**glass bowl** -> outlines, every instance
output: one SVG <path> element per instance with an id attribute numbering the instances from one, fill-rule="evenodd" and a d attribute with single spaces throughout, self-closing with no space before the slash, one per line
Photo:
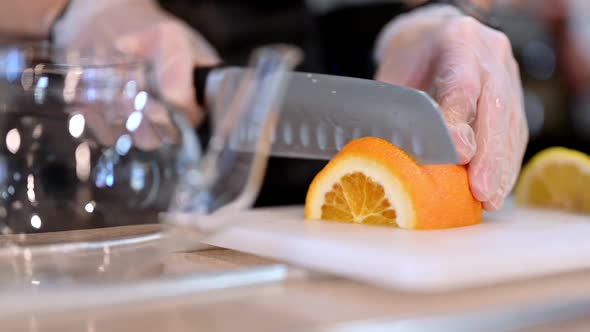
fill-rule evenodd
<path id="1" fill-rule="evenodd" d="M 174 109 L 154 92 L 149 62 L 115 53 L 96 53 L 54 48 L 47 44 L 0 45 L 0 291 L 39 290 L 128 282 L 160 275 L 163 257 L 173 251 L 199 248 L 199 238 L 222 228 L 220 223 L 211 224 L 208 217 L 222 211 L 248 208 L 256 197 L 264 172 L 284 87 L 283 73 L 299 61 L 299 50 L 285 45 L 263 47 L 253 54 L 247 75 L 227 84 L 239 87 L 238 91 L 225 92 L 221 88 L 217 107 L 223 108 L 223 118 L 213 126 L 213 133 L 207 151 L 203 151 L 194 129 L 182 112 Z M 232 148 L 231 141 L 244 125 L 253 133 L 250 150 L 240 152 Z"/>

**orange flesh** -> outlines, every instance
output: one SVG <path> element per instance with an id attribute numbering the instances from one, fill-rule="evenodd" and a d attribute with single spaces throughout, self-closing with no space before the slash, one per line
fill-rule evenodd
<path id="1" fill-rule="evenodd" d="M 396 213 L 391 204 L 386 198 L 383 187 L 362 173 L 358 172 L 354 172 L 346 175 L 341 178 L 339 183 L 334 184 L 331 190 L 326 193 L 324 203 L 322 206 L 322 219 L 346 222 L 351 222 L 384 225 L 396 225 L 395 219 Z"/>

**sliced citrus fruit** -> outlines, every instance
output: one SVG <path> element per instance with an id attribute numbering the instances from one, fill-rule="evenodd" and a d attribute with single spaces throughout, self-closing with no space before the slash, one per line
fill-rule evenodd
<path id="1" fill-rule="evenodd" d="M 403 150 L 384 140 L 372 136 L 350 141 L 314 178 L 307 193 L 305 208 L 305 217 L 309 220 L 324 220 L 355 223 L 387 225 L 410 229 L 437 229 L 464 226 L 480 223 L 482 218 L 482 206 L 473 196 L 469 188 L 468 175 L 465 167 L 456 165 L 431 165 L 421 166 Z"/>
<path id="2" fill-rule="evenodd" d="M 550 147 L 535 154 L 523 168 L 515 189 L 515 204 L 522 206 L 541 207 L 562 209 L 577 212 L 590 213 L 590 156 L 582 152 L 562 147 Z"/>

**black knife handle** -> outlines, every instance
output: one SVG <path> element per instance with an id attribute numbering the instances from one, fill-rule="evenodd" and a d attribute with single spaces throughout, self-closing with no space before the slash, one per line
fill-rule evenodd
<path id="1" fill-rule="evenodd" d="M 205 101 L 206 85 L 209 74 L 212 70 L 223 67 L 225 66 L 221 64 L 217 64 L 219 65 L 207 66 L 195 67 L 193 71 L 193 83 L 195 90 L 197 102 L 201 107 L 205 106 Z"/>

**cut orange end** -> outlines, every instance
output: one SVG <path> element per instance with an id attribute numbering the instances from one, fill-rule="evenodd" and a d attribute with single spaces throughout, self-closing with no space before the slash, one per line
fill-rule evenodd
<path id="1" fill-rule="evenodd" d="M 482 205 L 471 195 L 466 168 L 462 166 L 452 165 L 434 165 L 420 166 L 405 152 L 388 142 L 378 138 L 368 137 L 351 141 L 316 175 L 309 188 L 306 199 L 305 214 L 306 219 L 395 226 L 408 229 L 435 229 L 465 226 L 480 223 L 482 218 Z"/>

